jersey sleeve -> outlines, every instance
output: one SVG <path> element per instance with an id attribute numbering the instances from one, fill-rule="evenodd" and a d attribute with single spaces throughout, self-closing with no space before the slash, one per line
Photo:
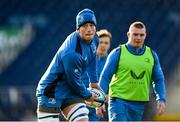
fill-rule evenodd
<path id="1" fill-rule="evenodd" d="M 97 69 L 97 63 L 96 65 L 97 61 L 96 62 L 97 59 L 95 55 L 93 59 L 93 60 L 90 65 L 89 65 L 87 69 L 90 80 L 91 83 L 98 83 Z"/>
<path id="2" fill-rule="evenodd" d="M 159 59 L 157 55 L 153 50 L 152 52 L 154 59 L 154 66 L 152 74 L 152 78 L 153 82 L 152 81 L 153 86 L 156 96 L 156 100 L 164 101 L 165 102 L 166 93 L 165 86 L 165 80 L 163 72 L 160 65 Z"/>
<path id="3" fill-rule="evenodd" d="M 62 60 L 65 72 L 67 79 L 67 81 L 70 87 L 73 91 L 81 96 L 85 99 L 91 98 L 92 94 L 89 90 L 88 91 L 85 85 L 81 79 L 82 69 L 82 59 L 80 55 L 76 53 L 70 53 L 68 54 L 62 58 Z"/>
<path id="4" fill-rule="evenodd" d="M 120 52 L 120 48 L 115 48 L 117 49 L 112 50 L 108 56 L 105 64 L 100 76 L 99 80 L 99 84 L 100 86 L 107 95 L 109 90 L 109 85 L 111 81 L 112 77 L 116 70 L 118 65 L 119 58 Z"/>

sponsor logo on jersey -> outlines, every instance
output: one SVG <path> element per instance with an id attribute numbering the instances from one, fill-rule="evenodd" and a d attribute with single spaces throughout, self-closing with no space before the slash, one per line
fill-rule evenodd
<path id="1" fill-rule="evenodd" d="M 135 74 L 132 70 L 130 71 L 132 78 L 133 78 L 138 80 L 143 78 L 145 74 L 145 72 L 144 70 L 141 74 L 137 76 L 136 73 Z"/>

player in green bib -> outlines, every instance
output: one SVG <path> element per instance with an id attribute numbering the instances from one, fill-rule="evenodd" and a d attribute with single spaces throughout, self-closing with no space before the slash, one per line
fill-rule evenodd
<path id="1" fill-rule="evenodd" d="M 164 77 L 159 61 L 157 54 L 147 46 L 143 43 L 146 37 L 146 29 L 145 25 L 141 22 L 135 22 L 130 25 L 129 30 L 127 34 L 128 38 L 128 42 L 113 50 L 109 55 L 104 68 L 102 72 L 100 77 L 99 84 L 106 94 L 109 94 L 109 121 L 141 121 L 144 112 L 145 104 L 149 101 L 149 97 L 150 87 L 152 83 L 156 94 L 157 106 L 157 110 L 158 114 L 163 114 L 165 110 L 165 98 L 166 94 L 165 85 L 164 81 L 165 81 Z"/>

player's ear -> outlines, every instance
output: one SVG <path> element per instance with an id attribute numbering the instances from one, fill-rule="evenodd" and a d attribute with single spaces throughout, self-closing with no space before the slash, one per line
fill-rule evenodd
<path id="1" fill-rule="evenodd" d="M 147 34 L 145 31 L 145 39 L 147 35 Z"/>
<path id="2" fill-rule="evenodd" d="M 127 35 L 128 38 L 130 34 L 130 33 L 128 30 Z"/>

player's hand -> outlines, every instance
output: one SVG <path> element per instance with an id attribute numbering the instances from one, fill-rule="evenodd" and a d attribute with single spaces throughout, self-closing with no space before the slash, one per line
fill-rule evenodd
<path id="1" fill-rule="evenodd" d="M 108 103 L 109 99 L 109 95 L 107 93 L 106 97 L 106 101 L 104 102 Z"/>
<path id="2" fill-rule="evenodd" d="M 94 99 L 98 97 L 98 95 L 94 93 L 92 93 L 92 96 L 88 99 L 85 100 L 85 102 L 89 103 L 91 106 L 93 103 Z"/>
<path id="3" fill-rule="evenodd" d="M 101 87 L 100 87 L 98 83 L 90 83 L 89 86 L 89 88 L 95 88 L 100 90 L 105 94 Z"/>
<path id="4" fill-rule="evenodd" d="M 90 83 L 89 86 L 89 88 L 93 88 L 100 89 L 101 91 L 100 85 L 99 87 L 98 83 Z"/>
<path id="5" fill-rule="evenodd" d="M 105 111 L 106 111 L 105 104 L 101 107 L 97 108 L 96 109 L 96 114 L 100 117 L 102 118 Z"/>
<path id="6" fill-rule="evenodd" d="M 166 106 L 164 102 L 158 101 L 157 104 L 157 113 L 158 115 L 162 115 L 165 111 L 165 106 Z"/>

